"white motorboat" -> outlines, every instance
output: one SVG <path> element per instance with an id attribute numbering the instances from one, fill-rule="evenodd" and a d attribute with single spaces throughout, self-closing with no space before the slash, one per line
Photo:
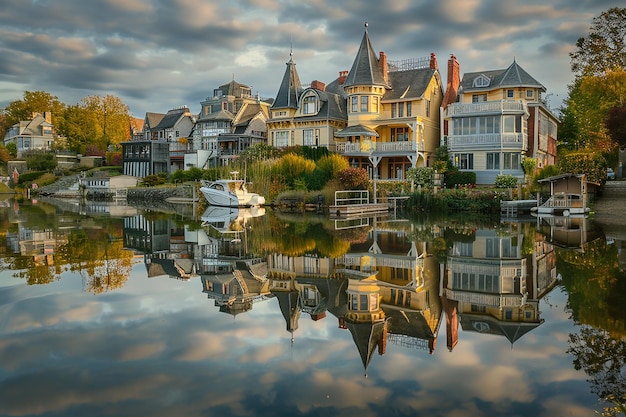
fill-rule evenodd
<path id="1" fill-rule="evenodd" d="M 225 207 L 257 207 L 265 204 L 265 198 L 256 193 L 252 193 L 248 191 L 243 180 L 233 179 L 221 179 L 223 180 L 209 181 L 203 180 L 200 190 L 206 199 L 209 205 Z"/>

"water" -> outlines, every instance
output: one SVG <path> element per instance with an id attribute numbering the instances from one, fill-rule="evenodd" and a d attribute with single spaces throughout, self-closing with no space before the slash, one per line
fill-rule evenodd
<path id="1" fill-rule="evenodd" d="M 529 218 L 510 222 L 470 218 L 413 219 L 381 217 L 342 223 L 312 214 L 306 216 L 271 212 L 205 212 L 204 222 L 158 212 L 103 205 L 75 206 L 69 203 L 27 202 L 20 204 L 9 201 L 0 212 L 6 235 L 2 246 L 3 266 L 0 276 L 0 415 L 7 416 L 264 416 L 467 416 L 593 416 L 618 403 L 626 391 L 624 305 L 626 297 L 622 242 L 589 220 L 575 219 L 554 224 Z M 600 400 L 614 394 L 613 402 Z"/>

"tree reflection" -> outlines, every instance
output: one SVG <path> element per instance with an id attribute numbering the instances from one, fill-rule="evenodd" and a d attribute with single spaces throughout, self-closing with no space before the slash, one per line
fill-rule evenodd
<path id="1" fill-rule="evenodd" d="M 626 414 L 626 367 L 626 342 L 622 339 L 613 337 L 608 331 L 586 326 L 581 329 L 580 334 L 570 334 L 569 339 L 570 346 L 567 352 L 575 357 L 573 361 L 576 370 L 583 370 L 589 377 L 588 381 L 591 387 L 591 391 L 600 398 L 615 404 L 614 408 L 605 408 L 603 415 L 616 415 L 621 412 Z"/>

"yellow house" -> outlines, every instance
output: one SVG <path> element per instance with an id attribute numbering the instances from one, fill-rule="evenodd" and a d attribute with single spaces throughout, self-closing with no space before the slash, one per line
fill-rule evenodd
<path id="1" fill-rule="evenodd" d="M 309 87 L 303 88 L 296 69 L 296 65 L 291 57 L 288 63 L 278 92 L 274 102 L 270 109 L 270 118 L 266 123 L 268 134 L 268 144 L 279 148 L 295 146 L 325 147 L 332 151 L 334 147 L 334 136 L 336 132 L 342 129 L 347 125 L 346 109 L 346 101 L 342 95 L 327 89 L 325 84 L 320 81 L 313 81 Z"/>
<path id="2" fill-rule="evenodd" d="M 405 179 L 407 169 L 413 167 L 430 166 L 431 156 L 439 145 L 440 119 L 439 110 L 443 97 L 443 89 L 435 53 L 426 58 L 390 62 L 383 51 L 377 56 L 368 37 L 367 26 L 353 64 L 343 84 L 347 100 L 348 123 L 346 128 L 336 133 L 336 151 L 348 158 L 351 166 L 366 168 L 371 176 L 383 179 Z"/>

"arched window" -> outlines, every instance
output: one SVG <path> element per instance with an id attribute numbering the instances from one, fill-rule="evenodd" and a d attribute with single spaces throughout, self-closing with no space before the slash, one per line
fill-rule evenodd
<path id="1" fill-rule="evenodd" d="M 490 83 L 490 79 L 486 76 L 482 74 L 481 74 L 473 80 L 473 87 L 485 87 L 489 86 Z"/>

